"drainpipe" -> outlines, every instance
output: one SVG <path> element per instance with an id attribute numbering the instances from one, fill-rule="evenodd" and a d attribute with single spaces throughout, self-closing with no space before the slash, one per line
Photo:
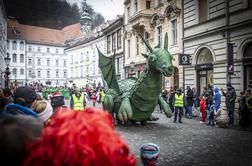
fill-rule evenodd
<path id="1" fill-rule="evenodd" d="M 227 0 L 225 1 L 226 5 L 225 4 L 226 8 L 225 12 L 226 22 L 226 43 L 227 41 L 226 46 L 226 61 L 228 65 L 228 59 L 229 59 L 228 54 L 228 45 L 230 42 L 230 28 L 229 30 L 230 21 L 229 6 L 229 0 Z M 226 68 L 227 73 L 226 71 L 227 75 L 227 83 L 230 83 L 231 81 L 231 76 L 228 72 L 228 66 Z"/>

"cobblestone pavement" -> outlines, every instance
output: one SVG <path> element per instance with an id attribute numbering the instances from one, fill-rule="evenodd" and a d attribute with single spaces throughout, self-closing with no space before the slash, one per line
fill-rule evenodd
<path id="1" fill-rule="evenodd" d="M 235 128 L 229 129 L 219 128 L 208 126 L 204 124 L 200 124 L 198 120 L 186 119 L 182 119 L 183 123 L 173 123 L 172 119 L 167 119 L 163 114 L 155 113 L 160 119 L 157 121 L 148 123 L 145 127 L 138 124 L 126 127 L 122 126 L 116 126 L 116 129 L 128 143 L 132 152 L 138 157 L 138 164 L 140 166 L 139 151 L 142 144 L 151 142 L 159 145 L 161 153 L 157 165 L 162 166 L 205 166 L 209 165 L 214 166 L 252 166 L 252 132 L 248 131 L 242 131 Z"/>

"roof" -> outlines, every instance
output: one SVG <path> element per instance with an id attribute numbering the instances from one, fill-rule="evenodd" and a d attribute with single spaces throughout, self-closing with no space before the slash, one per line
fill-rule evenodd
<path id="1" fill-rule="evenodd" d="M 50 44 L 54 44 L 58 45 L 60 44 L 64 44 L 66 40 L 68 40 L 82 36 L 86 35 L 80 31 L 80 25 L 79 23 L 71 25 L 66 27 L 61 30 L 35 26 L 28 25 L 22 24 L 15 20 L 8 20 L 7 30 L 8 36 L 8 38 L 15 38 L 27 40 L 29 42 L 41 43 L 42 45 L 43 43 Z"/>

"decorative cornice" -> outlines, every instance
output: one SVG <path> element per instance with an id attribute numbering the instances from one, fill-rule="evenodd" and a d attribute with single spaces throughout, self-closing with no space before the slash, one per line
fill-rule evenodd
<path id="1" fill-rule="evenodd" d="M 169 19 L 174 18 L 178 16 L 179 16 L 179 15 L 181 11 L 182 10 L 173 3 L 175 2 L 171 2 L 169 6 L 168 5 L 164 12 L 164 16 L 168 18 Z"/>

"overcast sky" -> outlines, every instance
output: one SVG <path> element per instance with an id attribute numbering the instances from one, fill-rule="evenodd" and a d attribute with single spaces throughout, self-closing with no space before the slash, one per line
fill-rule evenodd
<path id="1" fill-rule="evenodd" d="M 122 15 L 124 10 L 123 0 L 87 0 L 87 4 L 92 6 L 96 12 L 100 13 L 104 16 L 106 20 L 111 19 L 115 19 L 118 14 Z M 66 0 L 71 3 L 77 2 L 80 6 L 80 4 L 82 0 Z"/>

